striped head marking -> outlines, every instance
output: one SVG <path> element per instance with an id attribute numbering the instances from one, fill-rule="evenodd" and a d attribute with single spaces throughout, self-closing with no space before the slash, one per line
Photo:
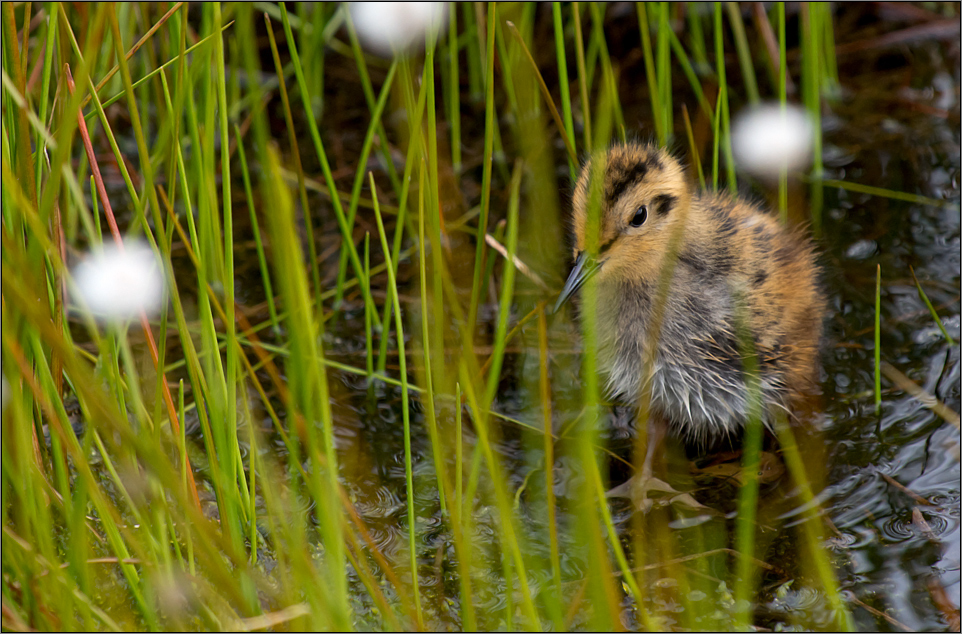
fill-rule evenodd
<path id="1" fill-rule="evenodd" d="M 662 252 L 667 245 L 669 234 L 668 228 L 673 225 L 680 209 L 687 209 L 691 199 L 691 192 L 681 164 L 666 151 L 653 145 L 630 143 L 611 147 L 604 156 L 596 156 L 585 163 L 576 184 L 573 199 L 573 223 L 576 258 L 583 253 L 595 254 L 599 273 L 603 277 L 620 269 L 631 277 L 637 277 L 639 268 L 644 269 L 654 254 Z"/>

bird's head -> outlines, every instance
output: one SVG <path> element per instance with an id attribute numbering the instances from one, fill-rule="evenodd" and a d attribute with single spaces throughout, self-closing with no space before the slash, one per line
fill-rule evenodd
<path id="1" fill-rule="evenodd" d="M 614 145 L 606 154 L 589 159 L 582 168 L 575 187 L 573 199 L 574 267 L 558 299 L 556 310 L 593 274 L 601 281 L 650 279 L 660 271 L 664 254 L 668 251 L 674 226 L 684 221 L 691 199 L 691 190 L 681 164 L 665 150 L 646 144 Z"/>

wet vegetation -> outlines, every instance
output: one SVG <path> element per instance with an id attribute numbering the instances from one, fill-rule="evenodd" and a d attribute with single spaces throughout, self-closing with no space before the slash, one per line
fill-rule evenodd
<path id="1" fill-rule="evenodd" d="M 959 630 L 960 544 L 960 35 L 957 3 L 453 3 L 440 30 L 403 55 L 381 57 L 360 41 L 351 12 L 342 4 L 3 3 L 2 111 L 3 627 L 8 630 L 695 629 Z M 567 237 L 571 182 L 584 159 L 625 138 L 664 144 L 687 165 L 691 182 L 753 198 L 814 236 L 829 302 L 818 398 L 770 431 L 750 420 L 745 438 L 707 448 L 670 440 L 658 466 L 660 488 L 641 501 L 626 487 L 645 452 L 644 413 L 608 400 L 597 367 L 589 280 L 580 311 L 551 312 L 571 263 Z M 767 183 L 741 170 L 734 160 L 731 129 L 738 112 L 763 102 L 800 104 L 814 123 L 812 166 Z M 111 243 L 150 248 L 166 280 L 166 298 L 158 312 L 111 319 L 95 316 L 75 268 Z"/>

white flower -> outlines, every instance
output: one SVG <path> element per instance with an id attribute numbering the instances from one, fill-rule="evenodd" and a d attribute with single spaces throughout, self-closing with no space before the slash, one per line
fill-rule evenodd
<path id="1" fill-rule="evenodd" d="M 95 316 L 123 320 L 139 315 L 142 310 L 148 313 L 156 312 L 160 307 L 165 295 L 165 284 L 160 262 L 147 245 L 136 242 L 127 242 L 122 250 L 115 245 L 104 245 L 102 252 L 91 254 L 73 270 L 78 295 Z"/>
<path id="2" fill-rule="evenodd" d="M 747 171 L 761 178 L 776 179 L 783 169 L 790 172 L 803 169 L 809 165 L 812 157 L 813 125 L 806 111 L 796 106 L 786 105 L 784 109 L 778 104 L 763 104 L 741 114 L 733 125 L 732 138 L 734 156 L 738 165 Z"/>
<path id="3" fill-rule="evenodd" d="M 376 53 L 386 57 L 401 53 L 424 45 L 425 37 L 428 33 L 436 34 L 445 22 L 448 8 L 446 2 L 351 2 L 350 6 L 351 16 L 359 38 L 364 45 Z"/>

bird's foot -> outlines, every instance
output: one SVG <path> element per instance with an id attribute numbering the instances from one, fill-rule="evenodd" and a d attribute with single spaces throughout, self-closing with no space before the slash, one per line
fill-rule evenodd
<path id="1" fill-rule="evenodd" d="M 679 491 L 666 482 L 648 473 L 644 470 L 622 484 L 609 490 L 605 496 L 610 497 L 623 497 L 631 499 L 636 510 L 646 513 L 656 505 L 662 506 L 673 504 L 692 510 L 703 511 L 710 510 L 700 503 L 688 492 Z M 652 496 L 648 493 L 654 493 L 659 495 Z"/>

